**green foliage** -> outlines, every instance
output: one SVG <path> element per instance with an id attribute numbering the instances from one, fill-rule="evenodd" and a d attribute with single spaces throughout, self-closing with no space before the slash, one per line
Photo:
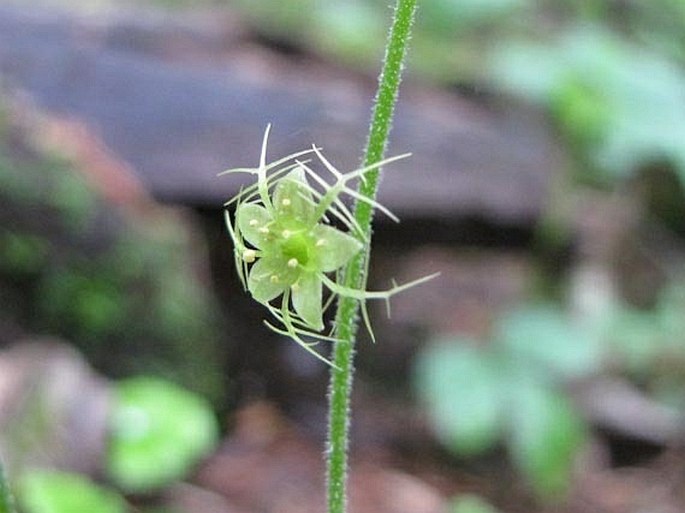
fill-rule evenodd
<path id="1" fill-rule="evenodd" d="M 126 503 L 120 495 L 106 488 L 97 485 L 83 476 L 55 471 L 36 471 L 26 472 L 21 479 L 18 494 L 18 499 L 23 511 L 27 513 L 125 513 L 127 509 Z"/>
<path id="2" fill-rule="evenodd" d="M 249 0 L 238 0 L 238 5 L 257 31 L 274 40 L 284 42 L 292 46 L 308 48 L 354 67 L 370 68 L 378 57 L 378 49 L 383 46 L 384 28 L 388 5 L 384 0 L 286 0 L 263 0 L 256 3 Z M 530 0 L 433 0 L 422 4 L 416 27 L 416 36 L 412 43 L 411 67 L 417 72 L 441 81 L 453 82 L 458 78 L 480 73 L 481 65 L 480 55 L 497 27 L 506 26 L 509 20 L 520 15 L 531 4 Z"/>
<path id="3" fill-rule="evenodd" d="M 586 427 L 573 406 L 560 390 L 546 387 L 540 380 L 526 376 L 519 376 L 519 379 L 509 384 L 511 401 L 509 408 L 511 433 L 508 443 L 513 460 L 533 485 L 536 492 L 544 499 L 555 499 L 565 494 L 571 481 L 574 460 L 577 451 L 585 441 Z"/>
<path id="4" fill-rule="evenodd" d="M 177 211 L 156 209 L 151 205 L 144 215 L 124 205 L 110 205 L 75 166 L 64 158 L 36 147 L 28 127 L 16 126 L 0 117 L 0 133 L 8 138 L 0 140 L 0 299 L 7 308 L 0 313 L 5 321 L 18 326 L 27 332 L 40 332 L 60 336 L 74 343 L 100 371 L 118 376 L 153 368 L 159 373 L 180 378 L 184 384 L 217 400 L 223 395 L 217 309 L 197 271 L 199 242 L 191 237 L 186 221 Z"/>
<path id="5" fill-rule="evenodd" d="M 453 499 L 451 505 L 450 513 L 498 513 L 498 510 L 478 496 L 470 494 L 463 494 Z"/>
<path id="6" fill-rule="evenodd" d="M 553 42 L 506 44 L 494 53 L 491 75 L 503 88 L 522 95 L 549 108 L 568 139 L 588 165 L 606 179 L 616 180 L 630 176 L 648 164 L 663 160 L 669 161 L 685 182 L 685 99 L 685 72 L 663 56 L 622 39 L 600 26 L 578 26 L 565 32 Z"/>
<path id="7" fill-rule="evenodd" d="M 549 305 L 535 305 L 510 312 L 499 320 L 496 330 L 495 337 L 510 359 L 523 364 L 541 368 L 545 372 L 560 378 L 570 379 L 586 375 L 598 369 L 600 365 L 602 356 L 601 345 L 597 335 L 594 331 L 573 323 L 556 307 Z"/>
<path id="8" fill-rule="evenodd" d="M 432 30 L 441 30 L 446 33 L 451 31 L 469 28 L 485 23 L 489 23 L 496 19 L 506 17 L 516 10 L 526 6 L 530 3 L 529 0 L 437 0 L 426 4 L 425 11 L 422 16 L 428 18 L 427 22 Z"/>
<path id="9" fill-rule="evenodd" d="M 573 321 L 560 310 L 550 304 L 524 307 L 501 317 L 493 331 L 493 337 L 487 344 L 465 339 L 440 339 L 423 351 L 416 365 L 416 388 L 428 411 L 437 436 L 447 448 L 462 457 L 476 456 L 504 441 L 516 467 L 522 472 L 540 497 L 550 499 L 560 496 L 568 488 L 575 454 L 584 443 L 587 427 L 564 390 L 564 384 L 611 370 L 634 381 L 655 400 L 685 413 L 685 403 L 682 392 L 685 387 L 685 286 L 677 281 L 663 290 L 653 310 L 639 310 L 619 302 L 607 308 L 606 314 Z"/>
<path id="10" fill-rule="evenodd" d="M 487 347 L 480 347 L 473 341 L 461 339 L 440 339 L 421 354 L 416 367 L 416 389 L 427 406 L 438 437 L 456 454 L 465 457 L 478 455 L 492 448 L 500 441 L 505 442 L 515 464 L 523 473 L 539 496 L 550 499 L 563 495 L 569 483 L 575 455 L 585 441 L 586 429 L 583 421 L 565 396 L 562 385 L 568 378 L 577 378 L 592 372 L 599 363 L 598 338 L 577 329 L 560 312 L 550 307 L 533 306 L 516 311 L 500 320 L 495 339 Z M 577 341 L 579 352 L 573 351 Z"/>
<path id="11" fill-rule="evenodd" d="M 8 484 L 3 465 L 0 464 L 0 513 L 15 513 L 13 498 Z"/>
<path id="12" fill-rule="evenodd" d="M 639 310 L 633 307 L 618 303 L 598 327 L 602 334 L 606 352 L 614 372 L 619 372 L 639 385 L 656 400 L 685 413 L 685 400 L 683 394 L 685 387 L 685 326 L 685 287 L 682 281 L 675 281 L 662 291 L 654 307 L 649 310 Z"/>
<path id="13" fill-rule="evenodd" d="M 445 445 L 458 454 L 466 456 L 478 454 L 492 447 L 501 435 L 501 414 L 503 407 L 503 392 L 499 378 L 500 374 L 494 360 L 465 340 L 452 340 L 439 343 L 423 354 L 417 365 L 417 385 L 422 397 L 426 400 L 436 432 Z"/>
<path id="14" fill-rule="evenodd" d="M 198 460 L 210 452 L 218 442 L 218 425 L 209 404 L 200 397 L 163 380 L 140 376 L 120 382 L 117 386 L 114 410 L 111 415 L 112 432 L 107 455 L 107 470 L 112 479 L 126 490 L 137 492 L 159 488 L 183 477 Z"/>
<path id="15" fill-rule="evenodd" d="M 3 227 L 0 231 L 0 272 L 13 273 L 23 275 L 28 275 L 38 272 L 42 266 L 46 264 L 49 248 L 49 243 L 42 237 L 36 234 L 24 233 L 17 233 Z"/>
<path id="16" fill-rule="evenodd" d="M 202 398 L 175 385 L 156 378 L 138 377 L 116 383 L 110 412 L 108 448 L 105 463 L 108 479 L 131 494 L 152 491 L 184 478 L 198 461 L 212 450 L 218 442 L 218 425 L 209 404 Z M 15 470 L 18 474 L 18 497 L 21 510 L 26 513 L 122 513 L 128 510 L 123 497 L 107 488 L 97 485 L 85 476 L 54 470 L 28 468 L 17 460 Z M 0 507 L 0 513 L 14 513 L 8 506 L 8 491 L 0 473 Z"/>

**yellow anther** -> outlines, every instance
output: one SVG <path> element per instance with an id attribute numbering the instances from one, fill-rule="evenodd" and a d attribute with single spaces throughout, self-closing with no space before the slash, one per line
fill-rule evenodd
<path id="1" fill-rule="evenodd" d="M 247 263 L 251 263 L 255 261 L 257 256 L 257 254 L 255 250 L 251 249 L 246 249 L 245 251 L 244 249 L 242 256 L 243 260 Z"/>
<path id="2" fill-rule="evenodd" d="M 315 244 L 316 247 L 321 247 L 325 245 L 326 244 L 326 240 L 324 239 L 318 239 Z"/>
<path id="3" fill-rule="evenodd" d="M 288 198 L 284 198 L 281 203 L 282 203 L 282 206 L 287 207 L 291 205 L 291 200 Z"/>
<path id="4" fill-rule="evenodd" d="M 259 227 L 258 231 L 263 234 L 268 234 L 269 232 L 269 231 L 268 227 L 264 226 L 260 228 Z"/>
<path id="5" fill-rule="evenodd" d="M 270 279 L 271 283 L 275 284 L 279 283 L 280 280 L 278 275 L 274 274 L 270 276 Z"/>
<path id="6" fill-rule="evenodd" d="M 259 221 L 256 219 L 252 219 L 249 221 L 249 225 L 253 227 L 259 225 Z"/>
<path id="7" fill-rule="evenodd" d="M 299 265 L 299 261 L 295 258 L 290 258 L 287 263 L 288 267 L 293 268 L 293 269 L 298 267 L 297 266 Z"/>

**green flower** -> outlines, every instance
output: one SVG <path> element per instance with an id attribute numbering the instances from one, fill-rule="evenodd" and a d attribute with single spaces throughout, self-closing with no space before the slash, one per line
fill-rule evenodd
<path id="1" fill-rule="evenodd" d="M 258 302 L 266 307 L 276 321 L 276 325 L 264 321 L 273 331 L 288 336 L 318 358 L 331 364 L 311 347 L 321 340 L 336 340 L 330 335 L 323 335 L 323 311 L 336 296 L 352 298 L 360 302 L 362 318 L 373 340 L 366 304 L 367 299 L 388 299 L 394 294 L 431 279 L 433 275 L 382 291 L 355 290 L 338 283 L 338 270 L 344 266 L 363 248 L 366 238 L 354 216 L 341 199 L 343 195 L 368 204 L 396 220 L 394 215 L 375 201 L 359 194 L 346 185 L 350 180 L 361 179 L 370 170 L 407 156 L 401 155 L 346 173 L 339 172 L 316 147 L 290 155 L 266 165 L 266 150 L 269 127 L 265 133 L 258 167 L 230 169 L 221 174 L 245 174 L 256 176 L 256 182 L 246 187 L 226 203 L 225 207 L 236 205 L 235 218 L 226 210 L 226 225 L 233 243 L 236 268 L 242 284 Z M 315 154 L 321 164 L 333 177 L 332 183 L 323 179 L 308 166 L 309 160 L 300 157 Z M 350 231 L 345 233 L 331 225 L 332 221 Z M 303 336 L 313 338 L 315 342 L 304 341 Z M 279 306 L 272 303 L 282 296 Z M 324 289 L 329 291 L 324 299 Z M 328 273 L 336 273 L 332 279 Z M 307 179 L 314 181 L 315 188 Z"/>
<path id="2" fill-rule="evenodd" d="M 312 190 L 307 182 L 304 169 L 298 166 L 279 181 L 274 188 L 270 208 L 254 202 L 240 204 L 236 211 L 237 225 L 242 237 L 255 249 L 244 247 L 241 257 L 244 261 L 252 264 L 248 274 L 247 287 L 254 298 L 261 303 L 267 303 L 280 296 L 289 289 L 295 313 L 312 329 L 320 332 L 323 328 L 322 314 L 324 273 L 330 273 L 344 266 L 364 246 L 357 239 L 329 225 L 324 224 L 318 219 Z"/>

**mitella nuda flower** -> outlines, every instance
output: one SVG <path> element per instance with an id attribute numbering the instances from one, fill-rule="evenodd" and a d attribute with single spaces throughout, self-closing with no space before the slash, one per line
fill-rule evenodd
<path id="1" fill-rule="evenodd" d="M 323 311 L 335 296 L 349 297 L 360 301 L 362 317 L 369 333 L 373 336 L 365 303 L 367 299 L 387 299 L 396 293 L 428 280 L 430 276 L 383 291 L 370 291 L 348 288 L 338 282 L 339 270 L 361 251 L 367 238 L 352 213 L 341 199 L 342 194 L 368 204 L 396 220 L 395 216 L 381 205 L 347 186 L 350 180 L 363 178 L 366 172 L 407 156 L 401 155 L 346 173 L 341 173 L 326 159 L 317 147 L 290 155 L 266 165 L 266 149 L 269 131 L 268 126 L 263 138 L 259 167 L 230 169 L 221 174 L 241 173 L 256 176 L 256 182 L 246 187 L 225 204 L 226 225 L 233 242 L 236 268 L 243 285 L 259 303 L 265 306 L 276 320 L 278 325 L 264 322 L 273 330 L 291 338 L 318 358 L 330 363 L 311 347 L 317 342 L 304 341 L 303 336 L 319 340 L 336 340 L 332 336 L 324 334 Z M 326 181 L 309 167 L 310 160 L 299 157 L 314 154 L 333 178 L 332 182 Z M 235 204 L 235 219 L 231 219 L 228 207 Z M 332 225 L 333 220 L 349 232 L 345 232 Z M 281 296 L 280 305 L 275 307 L 274 302 Z M 326 275 L 334 273 L 334 280 Z M 330 293 L 324 298 L 324 289 Z"/>
<path id="2" fill-rule="evenodd" d="M 290 290 L 294 311 L 308 326 L 317 331 L 323 330 L 322 314 L 324 273 L 336 271 L 347 263 L 363 246 L 361 242 L 350 235 L 320 221 L 311 189 L 307 182 L 303 167 L 298 166 L 277 182 L 274 188 L 271 204 L 266 206 L 254 202 L 240 204 L 236 210 L 237 224 L 243 238 L 256 249 L 245 248 L 241 256 L 246 263 L 254 262 L 248 273 L 247 286 L 254 299 L 265 304 Z"/>

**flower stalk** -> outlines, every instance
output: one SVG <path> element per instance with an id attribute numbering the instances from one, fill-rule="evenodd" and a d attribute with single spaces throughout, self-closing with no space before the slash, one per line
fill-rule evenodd
<path id="1" fill-rule="evenodd" d="M 354 349 L 358 325 L 359 300 L 351 297 L 340 296 L 336 316 L 336 329 L 329 390 L 328 446 L 327 455 L 327 501 L 328 513 L 345 513 L 347 498 L 347 481 L 351 390 L 353 382 L 354 362 Z M 404 61 L 416 10 L 416 0 L 397 0 L 374 105 L 363 165 L 367 167 L 381 161 L 384 157 L 398 93 Z M 354 218 L 367 242 L 362 250 L 353 256 L 344 269 L 344 286 L 350 289 L 364 289 L 371 246 L 370 241 L 373 206 L 376 198 L 381 168 L 375 167 L 366 172 L 359 185 L 358 193 L 369 201 L 357 200 L 354 210 Z"/>

